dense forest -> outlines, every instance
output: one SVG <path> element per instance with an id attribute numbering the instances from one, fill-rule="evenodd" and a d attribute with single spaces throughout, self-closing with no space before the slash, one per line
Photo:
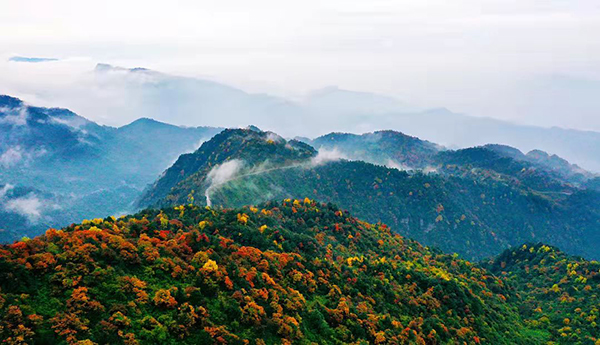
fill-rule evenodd
<path id="1" fill-rule="evenodd" d="M 560 343 L 571 344 L 594 343 L 600 333 L 599 319 L 600 313 L 600 263 L 566 255 L 554 247 L 538 244 L 525 244 L 517 248 L 508 250 L 483 265 L 491 272 L 504 279 L 510 287 L 518 291 L 517 298 L 520 312 L 523 316 L 528 326 L 542 330 L 550 330 L 554 339 L 560 339 Z"/>
<path id="2" fill-rule="evenodd" d="M 249 339 L 255 343 L 407 343 L 428 344 L 443 343 L 532 344 L 550 340 L 548 332 L 535 330 L 524 324 L 512 302 L 517 300 L 502 280 L 471 263 L 424 247 L 391 232 L 385 225 L 366 223 L 333 206 L 304 199 L 237 209 L 214 209 L 189 205 L 155 211 L 148 210 L 133 216 L 88 220 L 61 230 L 50 229 L 43 236 L 0 247 L 0 333 L 6 343 L 130 344 L 141 343 L 245 343 Z"/>
<path id="3" fill-rule="evenodd" d="M 331 204 L 322 204 L 306 198 L 235 209 L 225 209 L 185 205 L 159 210 L 146 210 L 133 216 L 87 220 L 60 230 L 50 229 L 42 236 L 0 246 L 0 337 L 8 344 L 101 344 L 251 343 L 262 344 L 338 344 L 343 343 L 366 344 L 598 344 L 600 331 L 597 324 L 600 264 L 569 257 L 546 245 L 524 245 L 480 266 L 427 247 L 392 233 L 387 225 L 365 223 Z"/>

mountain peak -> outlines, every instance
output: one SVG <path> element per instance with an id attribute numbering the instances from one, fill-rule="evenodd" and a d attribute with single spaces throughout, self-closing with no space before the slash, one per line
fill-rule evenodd
<path id="1" fill-rule="evenodd" d="M 261 129 L 256 126 L 252 125 L 248 125 L 245 129 L 260 133 L 263 132 Z"/>
<path id="2" fill-rule="evenodd" d="M 288 141 L 273 132 L 263 131 L 254 126 L 243 128 L 232 128 L 224 130 L 205 142 L 194 153 L 181 155 L 175 163 L 165 171 L 161 177 L 140 199 L 138 203 L 141 207 L 158 204 L 164 204 L 167 196 L 172 200 L 186 200 L 191 190 L 200 193 L 208 189 L 214 176 L 227 172 L 229 177 L 219 183 L 221 183 L 242 171 L 250 173 L 256 170 L 267 169 L 274 169 L 288 165 L 293 165 L 308 161 L 317 155 L 317 151 L 310 145 L 294 140 Z M 218 170 L 223 167 L 223 171 Z"/>
<path id="3" fill-rule="evenodd" d="M 95 68 L 95 72 L 106 72 L 117 71 L 138 72 L 152 72 L 152 70 L 145 68 L 140 67 L 128 68 L 118 66 L 114 66 L 110 64 L 104 63 L 98 63 Z"/>
<path id="4" fill-rule="evenodd" d="M 361 134 L 341 133 L 332 133 L 316 138 L 312 142 L 319 149 L 323 148 L 329 150 L 338 150 L 346 157 L 353 160 L 362 160 L 370 163 L 395 167 L 402 166 L 412 169 L 417 168 L 423 168 L 430 164 L 430 159 L 442 148 L 433 143 L 393 130 L 381 130 L 373 132 Z"/>
<path id="5" fill-rule="evenodd" d="M 146 117 L 142 117 L 142 118 L 137 119 L 128 124 L 121 127 L 121 128 L 135 126 L 140 126 L 159 125 L 169 125 L 165 123 L 151 118 Z"/>
<path id="6" fill-rule="evenodd" d="M 514 158 L 518 158 L 522 159 L 525 158 L 524 154 L 518 149 L 508 145 L 500 144 L 487 144 L 482 147 L 491 150 L 504 156 L 508 156 Z"/>
<path id="7" fill-rule="evenodd" d="M 0 95 L 0 106 L 5 107 L 14 108 L 22 106 L 24 102 L 18 98 L 6 95 Z"/>

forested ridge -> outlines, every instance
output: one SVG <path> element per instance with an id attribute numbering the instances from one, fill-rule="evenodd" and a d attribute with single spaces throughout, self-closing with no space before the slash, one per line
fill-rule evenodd
<path id="1" fill-rule="evenodd" d="M 550 330 L 554 339 L 563 344 L 594 344 L 600 333 L 599 321 L 600 307 L 600 263 L 596 261 L 588 261 L 584 259 L 567 255 L 556 248 L 540 243 L 535 244 L 526 244 L 506 251 L 497 257 L 484 264 L 489 271 L 506 280 L 508 285 L 517 292 L 519 310 L 529 326 L 539 329 Z"/>
<path id="2" fill-rule="evenodd" d="M 37 343 L 68 344 L 118 343 L 129 344 L 266 343 L 447 344 L 541 344 L 550 339 L 548 331 L 536 330 L 524 323 L 516 308 L 517 297 L 503 280 L 472 263 L 428 248 L 393 233 L 384 224 L 369 224 L 332 205 L 304 199 L 233 209 L 217 209 L 188 205 L 160 210 L 147 210 L 132 216 L 89 220 L 59 230 L 49 229 L 44 236 L 0 246 L 0 335 L 7 344 Z"/>
<path id="3" fill-rule="evenodd" d="M 271 200 L 310 197 L 322 201 L 335 203 L 368 221 L 386 223 L 396 232 L 427 245 L 435 246 L 448 253 L 457 252 L 467 259 L 478 260 L 496 255 L 505 249 L 527 242 L 540 241 L 558 246 L 564 251 L 591 259 L 600 259 L 600 191 L 578 187 L 576 183 L 583 177 L 575 167 L 563 167 L 557 171 L 541 168 L 528 161 L 510 158 L 518 154 L 503 146 L 482 147 L 436 153 L 432 144 L 393 132 L 378 132 L 372 135 L 352 136 L 337 134 L 324 137 L 319 142 L 337 142 L 354 147 L 363 140 L 367 145 L 362 155 L 381 153 L 391 146 L 384 141 L 389 138 L 393 143 L 406 142 L 427 151 L 427 162 L 437 162 L 435 173 L 422 170 L 405 171 L 364 162 L 341 159 L 319 160 L 320 156 L 328 156 L 326 151 L 319 153 L 307 144 L 276 138 L 273 134 L 254 129 L 225 130 L 193 153 L 183 156 L 145 193 L 140 205 L 158 207 L 186 203 L 191 196 L 197 205 L 206 205 L 207 190 L 211 184 L 210 173 L 233 161 L 242 162 L 240 171 L 211 189 L 211 198 L 217 206 L 236 207 Z M 414 157 L 400 149 L 393 157 L 404 157 L 404 162 L 415 161 Z M 284 170 L 261 169 L 262 166 L 289 166 Z M 385 142 L 380 145 L 375 139 Z"/>

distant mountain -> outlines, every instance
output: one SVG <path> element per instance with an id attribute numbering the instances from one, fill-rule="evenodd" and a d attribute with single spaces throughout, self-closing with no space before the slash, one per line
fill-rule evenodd
<path id="1" fill-rule="evenodd" d="M 566 160 L 554 154 L 552 155 L 540 150 L 532 150 L 526 154 L 527 160 L 529 161 L 545 167 L 567 178 L 582 181 L 584 181 L 594 176 L 575 164 L 571 164 Z"/>
<path id="2" fill-rule="evenodd" d="M 366 132 L 387 129 L 399 131 L 452 148 L 462 148 L 485 145 L 491 143 L 510 145 L 526 152 L 536 149 L 554 153 L 588 170 L 600 172 L 600 132 L 582 131 L 558 128 L 546 128 L 516 124 L 490 118 L 470 116 L 456 113 L 444 108 L 432 109 L 418 109 L 388 97 L 374 94 L 354 92 L 332 88 L 326 88 L 311 95 L 301 104 L 310 109 L 309 113 L 322 131 L 349 132 Z M 294 135 L 307 135 L 304 133 L 297 133 Z"/>
<path id="3" fill-rule="evenodd" d="M 166 122 L 189 126 L 240 127 L 246 125 L 249 119 L 259 127 L 272 128 L 284 128 L 300 130 L 306 130 L 311 123 L 304 121 L 304 110 L 295 103 L 286 99 L 263 94 L 251 94 L 234 87 L 206 79 L 190 78 L 173 76 L 142 68 L 127 69 L 99 63 L 94 72 L 94 81 L 98 87 L 110 95 L 110 99 L 103 100 L 107 111 L 132 120 L 141 117 L 147 117 Z M 94 108 L 88 110 L 94 113 Z M 294 134 L 291 131 L 285 134 Z M 126 100 L 120 101 L 125 96 Z M 80 105 L 85 109 L 85 105 Z"/>
<path id="4" fill-rule="evenodd" d="M 570 176 L 565 176 L 543 165 L 532 163 L 527 160 L 516 159 L 485 146 L 455 150 L 442 151 L 434 158 L 438 165 L 437 171 L 447 175 L 487 179 L 491 177 L 496 180 L 520 186 L 544 193 L 553 193 L 570 194 L 578 190 L 574 183 L 580 183 L 586 179 L 582 176 L 577 175 L 573 180 Z"/>
<path id="5" fill-rule="evenodd" d="M 425 168 L 432 163 L 432 159 L 442 147 L 435 144 L 412 137 L 399 132 L 389 131 L 380 131 L 358 135 L 346 133 L 331 133 L 317 138 L 309 142 L 311 145 L 320 150 L 338 150 L 345 158 L 353 160 L 360 160 L 376 164 L 409 169 Z"/>
<path id="6" fill-rule="evenodd" d="M 96 124 L 65 109 L 31 107 L 24 104 L 21 100 L 7 96 L 0 96 L 0 131 L 4 134 L 0 140 L 1 159 L 5 168 L 11 168 L 26 160 L 30 161 L 34 158 L 46 159 L 61 159 L 91 155 L 95 156 L 98 152 L 93 148 L 100 144 L 102 138 L 110 129 Z"/>
<path id="7" fill-rule="evenodd" d="M 274 199 L 297 198 L 305 196 L 337 204 L 372 222 L 382 221 L 391 225 L 393 230 L 428 245 L 434 245 L 448 252 L 457 252 L 468 258 L 481 258 L 493 255 L 508 247 L 538 240 L 562 246 L 566 251 L 598 259 L 597 247 L 600 242 L 600 193 L 580 188 L 531 163 L 502 156 L 490 149 L 482 148 L 438 152 L 434 150 L 424 151 L 438 173 L 406 172 L 358 161 L 346 161 L 337 154 L 322 150 L 318 153 L 306 145 L 299 149 L 292 149 L 283 139 L 277 144 L 266 144 L 265 138 L 274 134 L 249 130 L 232 130 L 223 132 L 203 145 L 198 151 L 184 156 L 144 193 L 139 206 L 174 205 L 192 202 L 205 206 L 209 200 L 214 205 L 235 207 Z M 394 138 L 403 138 L 396 133 L 389 133 Z M 372 149 L 368 152 L 386 152 Z M 214 176 L 220 176 L 216 184 Z M 426 143 L 424 147 L 435 148 Z M 298 150 L 301 154 L 291 155 Z"/>
<path id="8" fill-rule="evenodd" d="M 492 145 L 488 144 L 483 147 L 490 149 L 500 154 L 514 159 L 520 161 L 524 161 L 532 163 L 535 166 L 550 171 L 558 176 L 575 183 L 581 183 L 595 176 L 591 173 L 574 164 L 570 164 L 566 159 L 562 158 L 555 154 L 551 155 L 544 151 L 540 150 L 533 150 L 524 155 L 519 149 L 504 145 Z"/>
<path id="9" fill-rule="evenodd" d="M 309 108 L 313 111 L 325 114 L 333 112 L 346 115 L 357 114 L 363 115 L 368 114 L 375 115 L 388 113 L 401 110 L 406 111 L 415 111 L 416 109 L 392 97 L 372 93 L 352 91 L 342 89 L 333 86 L 310 92 L 301 102 L 304 106 Z"/>
<path id="10" fill-rule="evenodd" d="M 8 60 L 14 62 L 38 63 L 49 62 L 57 61 L 60 60 L 56 58 L 36 57 L 31 57 L 17 56 L 13 56 L 8 59 Z"/>
<path id="11" fill-rule="evenodd" d="M 383 116 L 377 117 L 377 123 L 369 128 L 363 124 L 366 131 L 376 129 L 386 128 L 396 130 L 416 136 L 423 139 L 432 141 L 444 146 L 457 148 L 479 146 L 494 143 L 509 145 L 526 152 L 537 149 L 556 154 L 573 162 L 587 170 L 600 172 L 600 132 L 582 131 L 558 128 L 546 128 L 520 125 L 494 119 L 474 117 L 454 113 L 446 109 L 437 109 L 416 113 L 407 113 L 397 112 Z"/>
<path id="12" fill-rule="evenodd" d="M 22 217 L 10 210 L 1 211 L 14 214 L 0 222 L 0 229 L 15 231 L 21 236 L 37 234 L 48 226 L 63 226 L 81 218 L 102 216 L 131 210 L 132 202 L 144 187 L 151 182 L 182 153 L 193 151 L 205 140 L 218 133 L 220 129 L 207 127 L 183 128 L 147 119 L 141 119 L 120 128 L 101 126 L 66 109 L 31 106 L 16 98 L 0 95 L 0 185 L 12 185 L 15 192 L 21 188 L 31 189 L 31 193 L 44 203 L 61 206 L 62 212 L 55 212 L 51 207 L 41 206 L 43 215 L 34 219 Z M 20 219 L 19 225 L 7 219 Z M 115 200 L 120 195 L 124 200 Z M 86 205 L 83 201 L 92 202 Z"/>
<path id="13" fill-rule="evenodd" d="M 406 170 L 413 170 L 417 169 L 441 172 L 448 174 L 466 173 L 470 174 L 474 172 L 473 168 L 492 170 L 520 180 L 527 179 L 529 187 L 537 184 L 537 189 L 549 189 L 553 183 L 556 191 L 568 191 L 572 189 L 573 185 L 578 186 L 593 178 L 593 174 L 555 155 L 550 155 L 543 151 L 533 150 L 526 155 L 516 148 L 505 145 L 489 144 L 479 147 L 456 150 L 448 150 L 439 145 L 397 132 L 387 130 L 359 135 L 347 133 L 331 133 L 312 140 L 302 139 L 320 150 L 336 151 L 341 157 L 352 160 L 360 160 L 371 163 Z"/>
<path id="14" fill-rule="evenodd" d="M 194 126 L 239 127 L 251 122 L 264 129 L 274 131 L 286 137 L 304 136 L 312 137 L 334 132 L 364 133 L 382 130 L 395 130 L 451 148 L 463 148 L 495 143 L 513 146 L 524 152 L 536 149 L 554 153 L 588 170 L 600 173 L 600 133 L 556 128 L 546 128 L 516 124 L 491 118 L 477 117 L 455 113 L 445 108 L 417 107 L 389 96 L 330 87 L 312 92 L 295 100 L 263 94 L 252 93 L 221 83 L 206 79 L 173 76 L 142 68 L 122 68 L 99 63 L 95 70 L 84 78 L 86 82 L 65 94 L 60 90 L 45 90 L 34 95 L 48 104 L 56 104 L 74 109 L 95 119 L 108 119 L 125 123 L 144 117 L 181 125 Z M 562 97 L 553 97 L 552 102 L 564 103 Z M 548 102 L 537 102 L 547 106 Z M 514 96 L 521 97 L 528 92 Z M 94 92 L 89 90 L 91 84 Z"/>
<path id="15" fill-rule="evenodd" d="M 563 344 L 596 344 L 600 336 L 600 328 L 596 322 L 600 303 L 600 296 L 598 292 L 600 280 L 600 263 L 567 255 L 556 248 L 541 244 L 530 244 L 521 246 L 504 252 L 484 265 L 490 272 L 506 280 L 508 286 L 513 289 L 518 299 L 519 309 L 524 318 L 526 323 L 542 332 L 550 331 L 553 341 Z"/>
<path id="16" fill-rule="evenodd" d="M 132 216 L 89 220 L 58 230 L 48 230 L 44 236 L 0 247 L 0 314 L 2 318 L 0 337 L 8 341 L 46 344 L 73 343 L 210 344 L 217 343 L 239 344 L 250 343 L 264 344 L 295 343 L 342 344 L 545 344 L 553 338 L 523 321 L 518 312 L 517 299 L 503 281 L 472 263 L 428 248 L 394 234 L 383 224 L 369 224 L 332 205 L 318 203 L 307 198 L 234 209 L 215 209 L 186 205 L 160 210 L 147 210 Z"/>

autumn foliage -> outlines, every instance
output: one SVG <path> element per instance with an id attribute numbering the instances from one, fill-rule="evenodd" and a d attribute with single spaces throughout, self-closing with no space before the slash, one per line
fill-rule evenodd
<path id="1" fill-rule="evenodd" d="M 262 204 L 256 208 L 214 209 L 195 206 L 181 206 L 160 211 L 148 210 L 133 216 L 88 221 L 59 230 L 49 229 L 44 236 L 0 247 L 0 337 L 7 344 L 210 344 L 278 344 L 301 343 L 338 344 L 343 343 L 366 344 L 527 344 L 537 342 L 510 302 L 515 299 L 502 280 L 471 263 L 430 249 L 392 233 L 386 225 L 366 223 L 333 206 L 304 199 Z"/>

